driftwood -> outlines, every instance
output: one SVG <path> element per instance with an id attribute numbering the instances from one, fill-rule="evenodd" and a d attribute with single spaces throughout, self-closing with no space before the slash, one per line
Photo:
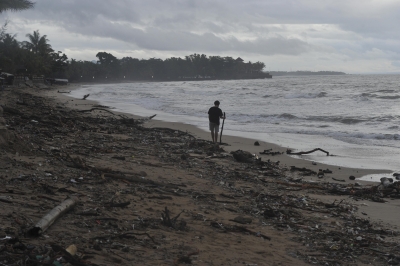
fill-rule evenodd
<path id="1" fill-rule="evenodd" d="M 28 235 L 31 236 L 38 236 L 42 233 L 46 231 L 56 220 L 64 214 L 75 206 L 78 201 L 78 199 L 74 197 L 70 197 L 54 208 L 48 213 L 32 228 L 28 230 Z"/>
<path id="2" fill-rule="evenodd" d="M 72 91 L 56 91 L 59 93 L 70 93 Z"/>
<path id="3" fill-rule="evenodd" d="M 259 154 L 267 155 L 271 155 L 273 156 L 283 154 L 280 152 L 273 152 L 272 149 L 267 149 L 269 150 L 264 150 L 263 152 L 259 152 Z"/>
<path id="4" fill-rule="evenodd" d="M 326 151 L 322 149 L 318 148 L 308 151 L 304 152 L 292 152 L 292 150 L 288 149 L 286 152 L 287 154 L 292 155 L 299 155 L 308 154 L 312 153 L 316 151 L 321 151 L 327 154 L 327 156 L 329 156 L 329 152 Z"/>
<path id="5" fill-rule="evenodd" d="M 167 207 L 165 207 L 165 210 L 162 214 L 161 212 L 162 219 L 162 223 L 166 226 L 176 229 L 183 229 L 186 225 L 185 223 L 177 225 L 177 220 L 183 211 L 177 215 L 173 218 L 171 220 L 170 216 L 170 212 Z"/>
<path id="6" fill-rule="evenodd" d="M 340 182 L 347 182 L 343 179 L 339 179 L 332 177 L 333 180 Z"/>
<path id="7" fill-rule="evenodd" d="M 113 115 L 115 115 L 114 113 L 108 110 L 102 108 L 98 108 L 94 107 L 96 108 L 92 108 L 88 110 L 79 110 L 76 112 L 83 112 L 81 113 L 86 112 L 91 112 L 95 110 L 98 110 L 107 112 Z"/>
<path id="8" fill-rule="evenodd" d="M 0 196 L 0 202 L 10 203 L 14 203 L 12 201 L 8 200 L 6 196 Z"/>

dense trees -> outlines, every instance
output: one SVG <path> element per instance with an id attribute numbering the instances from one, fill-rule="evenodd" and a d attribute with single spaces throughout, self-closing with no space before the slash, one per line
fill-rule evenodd
<path id="1" fill-rule="evenodd" d="M 229 79 L 252 78 L 261 78 L 266 76 L 262 71 L 265 66 L 263 62 L 250 63 L 252 62 L 245 63 L 240 58 L 236 59 L 229 57 L 212 56 L 208 57 L 203 54 L 194 54 L 180 58 L 172 57 L 164 60 L 156 58 L 145 59 L 141 59 L 126 57 L 118 59 L 111 54 L 104 52 L 100 52 L 95 56 L 99 59 L 96 64 L 91 62 L 74 60 L 69 63 L 67 70 L 69 74 L 67 76 L 72 80 L 79 79 L 83 81 L 96 80 L 167 80 L 202 79 Z"/>
<path id="2" fill-rule="evenodd" d="M 209 56 L 202 54 L 194 54 L 180 58 L 173 57 L 164 60 L 156 58 L 142 59 L 127 57 L 119 59 L 107 52 L 100 52 L 96 54 L 98 62 L 80 61 L 72 59 L 68 62 L 68 57 L 60 51 L 55 52 L 52 48 L 46 35 L 40 35 L 39 30 L 26 34 L 28 41 L 18 42 L 16 36 L 6 32 L 7 22 L 0 30 L 0 69 L 5 72 L 27 75 L 43 75 L 50 77 L 68 78 L 72 81 L 94 81 L 117 80 L 167 80 L 202 79 L 224 79 L 257 78 L 266 76 L 262 71 L 265 66 L 263 62 L 245 63 L 239 58 L 235 59 L 231 57 Z M 7 11 L 18 11 L 34 7 L 34 2 L 27 0 L 0 0 L 0 13 Z"/>
<path id="3" fill-rule="evenodd" d="M 72 81 L 94 81 L 139 80 L 178 80 L 201 79 L 228 79 L 261 78 L 266 75 L 261 71 L 265 66 L 263 62 L 245 63 L 239 58 L 235 59 L 231 57 L 209 56 L 202 54 L 194 54 L 179 58 L 174 57 L 163 60 L 158 58 L 142 59 L 127 57 L 119 59 L 110 53 L 100 52 L 96 53 L 97 62 L 71 60 L 61 51 L 55 52 L 52 48 L 46 35 L 41 35 L 37 29 L 31 34 L 26 34 L 27 40 L 19 43 L 15 36 L 6 32 L 6 24 L 0 30 L 0 69 L 5 72 L 28 75 L 42 75 L 55 78 L 66 78 Z"/>
<path id="4" fill-rule="evenodd" d="M 14 38 L 17 37 L 6 32 L 6 24 L 0 29 L 0 68 L 2 71 L 16 74 L 33 75 L 40 75 L 51 76 L 55 74 L 59 75 L 63 75 L 68 65 L 67 56 L 61 52 L 54 52 L 46 35 L 41 36 L 38 31 L 34 31 L 33 34 L 27 34 L 28 41 L 19 42 Z"/>

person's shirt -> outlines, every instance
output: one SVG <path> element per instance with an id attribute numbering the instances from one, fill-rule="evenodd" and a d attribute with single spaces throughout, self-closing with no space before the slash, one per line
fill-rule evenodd
<path id="1" fill-rule="evenodd" d="M 209 121 L 218 125 L 220 124 L 220 117 L 224 116 L 223 115 L 222 110 L 218 107 L 214 106 L 210 108 L 208 112 L 209 117 Z"/>

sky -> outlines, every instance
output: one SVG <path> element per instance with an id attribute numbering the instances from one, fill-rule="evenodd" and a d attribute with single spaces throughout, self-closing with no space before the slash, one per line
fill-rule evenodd
<path id="1" fill-rule="evenodd" d="M 97 52 L 105 51 L 119 58 L 130 56 L 138 59 L 181 57 L 195 53 L 210 56 L 223 56 L 240 57 L 247 62 L 261 61 L 266 64 L 265 71 L 340 71 L 348 73 L 400 73 L 400 0 L 208 0 L 37 0 L 34 9 L 18 12 L 5 12 L 0 14 L 0 22 L 9 21 L 8 32 L 15 34 L 18 41 L 28 40 L 25 35 L 39 29 L 40 35 L 46 35 L 54 50 L 64 52 L 70 59 L 95 61 Z"/>

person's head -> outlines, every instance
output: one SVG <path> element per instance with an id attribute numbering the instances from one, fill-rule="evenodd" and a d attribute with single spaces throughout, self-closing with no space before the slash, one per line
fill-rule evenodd
<path id="1" fill-rule="evenodd" d="M 214 102 L 214 104 L 215 106 L 219 106 L 220 104 L 220 102 L 218 100 Z"/>

